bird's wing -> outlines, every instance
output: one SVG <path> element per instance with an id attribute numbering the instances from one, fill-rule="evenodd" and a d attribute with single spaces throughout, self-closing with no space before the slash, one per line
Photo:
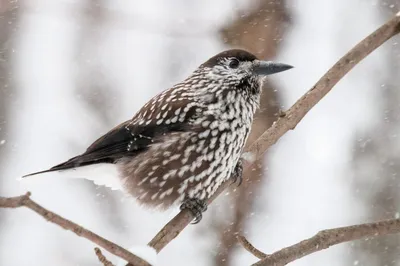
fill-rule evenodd
<path id="1" fill-rule="evenodd" d="M 186 130 L 190 130 L 188 122 L 199 111 L 198 107 L 188 107 L 188 103 L 187 99 L 180 98 L 180 101 L 175 101 L 173 105 L 166 104 L 165 101 L 159 101 L 160 94 L 147 103 L 132 119 L 117 126 L 91 144 L 84 153 L 70 159 L 47 170 L 25 175 L 28 176 L 54 171 L 70 169 L 83 166 L 101 163 L 114 163 L 119 159 L 129 156 L 133 156 L 145 150 L 159 139 L 160 136 L 165 136 L 169 133 Z"/>

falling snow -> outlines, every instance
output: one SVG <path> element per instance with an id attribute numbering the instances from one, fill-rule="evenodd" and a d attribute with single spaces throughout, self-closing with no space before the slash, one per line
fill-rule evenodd
<path id="1" fill-rule="evenodd" d="M 206 1 L 146 1 L 86 1 L 55 1 L 50 5 L 44 1 L 8 1 L 1 9 L 0 42 L 2 49 L 0 63 L 0 126 L 1 178 L 0 197 L 4 193 L 16 195 L 22 190 L 12 177 L 48 166 L 57 160 L 83 151 L 82 147 L 118 122 L 131 118 L 138 109 L 153 96 L 180 80 L 212 54 L 231 44 L 223 42 L 232 38 L 235 45 L 245 46 L 245 41 L 254 38 L 250 46 L 262 54 L 264 50 L 276 60 L 293 64 L 297 68 L 289 74 L 271 78 L 272 94 L 280 96 L 285 111 L 314 84 L 335 61 L 368 34 L 395 15 L 400 16 L 398 3 L 393 0 L 257 1 L 250 7 L 246 0 Z M 259 192 L 244 222 L 244 233 L 261 250 L 269 253 L 307 237 L 322 229 L 376 220 L 386 217 L 400 218 L 398 157 L 400 144 L 399 125 L 399 54 L 388 53 L 399 46 L 397 36 L 393 42 L 383 46 L 351 71 L 302 121 L 295 129 L 284 136 L 265 155 L 267 181 L 257 183 L 256 189 L 244 194 L 245 198 Z M 71 180 L 51 176 L 50 181 L 32 178 L 30 187 L 43 205 L 89 227 L 122 245 L 129 243 L 146 243 L 171 217 L 171 213 L 151 213 L 120 192 L 105 190 Z M 31 212 L 1 211 L 0 240 L 0 265 L 31 265 L 33 260 L 42 266 L 99 264 L 90 244 L 44 222 Z M 205 222 L 195 226 L 190 226 L 159 255 L 158 263 L 164 265 L 219 265 L 213 260 L 221 244 L 215 228 L 231 222 L 233 205 L 229 201 L 241 192 L 242 186 L 225 191 L 218 204 L 213 205 L 204 216 Z M 392 264 L 398 260 L 398 243 L 386 243 L 384 236 L 337 246 L 297 261 L 295 265 L 364 266 Z M 248 16 L 256 4 L 263 2 L 273 6 L 283 1 L 289 12 L 282 19 L 284 27 L 275 29 L 269 25 L 271 18 L 257 24 Z M 159 123 L 173 124 L 183 119 L 184 109 L 170 110 L 163 105 L 150 107 L 137 124 L 150 125 L 150 118 L 160 109 Z M 242 248 L 233 248 L 232 265 L 250 265 L 256 260 Z M 243 35 L 231 35 L 224 27 L 235 20 L 235 13 L 251 24 L 246 30 L 237 24 Z M 155 266 L 155 252 L 145 247 L 129 249 Z M 271 51 L 267 45 L 269 32 L 280 32 Z M 281 7 L 256 13 L 258 17 L 267 14 L 280 17 Z M 111 180 L 96 175 L 96 182 L 115 185 Z M 14 146 L 10 156 L 4 156 L 5 147 Z M 259 27 L 266 29 L 260 37 L 253 33 Z M 176 190 L 167 190 L 158 197 L 166 197 Z M 106 257 L 115 262 L 119 259 L 107 252 Z M 215 138 L 208 148 L 214 148 L 219 144 Z M 211 130 L 203 137 L 213 137 L 216 132 Z M 365 134 L 371 131 L 377 133 L 375 138 Z M 223 136 L 232 143 L 236 140 L 231 136 Z M 179 102 L 188 96 L 180 97 L 170 102 Z M 176 115 L 170 119 L 166 112 L 172 112 Z M 376 261 L 381 257 L 393 262 Z M 219 125 L 221 131 L 230 125 Z M 12 142 L 4 133 L 12 134 Z M 256 157 L 252 155 L 246 160 L 253 161 Z M 12 97 L 5 102 L 3 96 Z M 107 104 L 95 104 L 100 100 Z"/>

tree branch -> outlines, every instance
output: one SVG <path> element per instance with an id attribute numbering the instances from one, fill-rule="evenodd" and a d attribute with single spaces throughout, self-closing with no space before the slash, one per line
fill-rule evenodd
<path id="1" fill-rule="evenodd" d="M 363 59 L 386 41 L 395 35 L 400 32 L 400 15 L 398 14 L 382 26 L 359 43 L 344 56 L 304 95 L 267 130 L 246 150 L 253 155 L 255 160 L 261 158 L 266 150 L 278 141 L 280 137 L 290 130 L 293 130 L 302 119 L 349 71 Z M 170 222 L 166 224 L 156 236 L 147 244 L 159 252 L 171 241 L 194 219 L 188 210 L 183 210 L 174 217 Z M 206 202 L 209 204 L 223 191 L 231 184 L 231 181 L 226 181 L 221 185 L 213 196 Z M 245 161 L 244 169 L 244 173 L 249 173 L 252 162 Z"/>
<path id="2" fill-rule="evenodd" d="M 329 248 L 331 246 L 345 242 L 370 237 L 381 236 L 391 234 L 400 233 L 400 219 L 393 219 L 379 222 L 356 225 L 325 230 L 318 232 L 317 234 L 310 238 L 288 247 L 282 249 L 262 259 L 251 266 L 282 266 L 313 253 Z"/>
<path id="3" fill-rule="evenodd" d="M 107 259 L 102 253 L 100 249 L 96 247 L 94 250 L 95 250 L 95 253 L 101 263 L 105 266 L 114 266 L 111 262 L 107 260 Z"/>
<path id="4" fill-rule="evenodd" d="M 269 256 L 253 246 L 244 236 L 239 235 L 237 238 L 238 242 L 249 252 L 256 257 L 260 259 L 263 259 Z"/>
<path id="5" fill-rule="evenodd" d="M 136 256 L 122 247 L 88 230 L 77 224 L 54 213 L 44 208 L 29 198 L 31 197 L 29 192 L 21 196 L 8 198 L 0 197 L 0 208 L 14 208 L 25 207 L 30 209 L 38 214 L 48 221 L 58 225 L 66 230 L 72 231 L 74 233 L 79 236 L 87 239 L 110 252 L 111 253 L 131 263 L 131 265 L 138 266 L 149 266 L 149 264 L 140 258 Z"/>

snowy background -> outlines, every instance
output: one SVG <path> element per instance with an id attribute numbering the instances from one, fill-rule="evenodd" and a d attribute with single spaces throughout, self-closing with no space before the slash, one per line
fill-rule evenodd
<path id="1" fill-rule="evenodd" d="M 230 47 L 221 39 L 220 30 L 262 1 L 228 0 L 167 1 L 161 0 L 138 1 L 108 0 L 35 0 L 11 1 L 1 0 L 0 8 L 0 196 L 14 196 L 31 191 L 35 200 L 44 206 L 125 247 L 146 244 L 169 219 L 173 213 L 155 213 L 141 208 L 120 193 L 97 187 L 88 181 L 51 178 L 33 178 L 25 182 L 16 181 L 21 175 L 47 168 L 83 151 L 92 141 L 115 125 L 129 118 L 154 94 L 180 81 L 210 56 Z M 269 253 L 310 236 L 322 229 L 400 216 L 397 196 L 400 184 L 398 160 L 400 95 L 399 90 L 400 56 L 397 37 L 377 50 L 344 78 L 323 101 L 314 108 L 294 131 L 288 133 L 271 149 L 267 162 L 268 180 L 258 192 L 259 196 L 246 221 L 245 235 L 257 248 Z M 275 60 L 294 65 L 295 69 L 273 78 L 284 109 L 288 108 L 326 72 L 349 49 L 400 10 L 400 3 L 395 1 L 361 0 L 277 1 L 288 11 L 291 23 L 284 36 Z M 24 266 L 29 265 L 99 265 L 91 243 L 51 224 L 26 209 L 0 210 L 0 265 Z M 215 231 L 210 229 L 213 219 L 224 219 L 224 207 L 218 212 L 209 211 L 199 225 L 190 226 L 159 254 L 160 265 L 218 265 L 214 259 L 218 254 L 219 240 Z M 395 236 L 340 245 L 297 261 L 291 265 L 400 265 L 400 238 Z M 249 265 L 257 260 L 238 246 L 232 250 L 234 258 L 229 265 Z M 116 263 L 117 258 L 105 252 L 109 259 Z"/>

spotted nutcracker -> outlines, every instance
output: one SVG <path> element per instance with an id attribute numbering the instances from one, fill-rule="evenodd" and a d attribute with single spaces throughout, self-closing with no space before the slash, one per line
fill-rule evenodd
<path id="1" fill-rule="evenodd" d="M 290 65 L 258 60 L 255 55 L 241 49 L 231 49 L 215 55 L 197 68 L 188 78 L 154 97 L 141 108 L 133 118 L 115 127 L 88 147 L 84 153 L 47 170 L 27 175 L 28 176 L 56 171 L 69 172 L 70 176 L 86 178 L 98 184 L 125 191 L 146 206 L 164 209 L 176 204 L 182 209 L 188 208 L 195 218 L 195 223 L 201 220 L 202 214 L 206 209 L 206 201 L 226 179 L 232 178 L 237 181 L 241 182 L 241 154 L 252 124 L 254 113 L 258 107 L 262 84 L 265 76 L 290 69 Z M 107 178 L 97 174 L 109 173 Z M 93 172 L 94 168 L 103 170 Z M 72 172 L 69 170 L 81 170 Z"/>

